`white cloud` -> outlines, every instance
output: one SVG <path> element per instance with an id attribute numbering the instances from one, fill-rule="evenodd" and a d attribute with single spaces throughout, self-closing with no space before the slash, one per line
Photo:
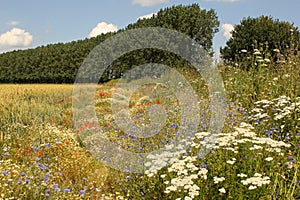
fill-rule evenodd
<path id="1" fill-rule="evenodd" d="M 112 24 L 108 24 L 105 22 L 101 22 L 99 23 L 98 23 L 96 27 L 92 29 L 93 30 L 89 33 L 89 37 L 96 37 L 96 36 L 101 34 L 104 33 L 104 34 L 110 32 L 114 32 L 118 30 L 117 25 Z"/>
<path id="2" fill-rule="evenodd" d="M 19 24 L 20 22 L 19 21 L 11 20 L 12 21 L 8 21 L 7 24 L 10 25 L 14 26 Z"/>
<path id="3" fill-rule="evenodd" d="M 149 6 L 153 6 L 159 4 L 163 4 L 168 3 L 171 1 L 169 0 L 132 0 L 133 5 L 134 4 L 138 4 L 144 7 Z"/>
<path id="4" fill-rule="evenodd" d="M 151 18 L 154 14 L 156 17 L 157 13 L 151 13 L 149 14 L 148 14 L 138 17 L 138 19 L 146 19 Z"/>
<path id="5" fill-rule="evenodd" d="M 0 50 L 3 51 L 10 49 L 14 49 L 16 47 L 28 47 L 31 43 L 33 39 L 33 37 L 30 33 L 25 31 L 25 30 L 17 28 L 14 28 L 9 31 L 0 35 Z"/>
<path id="6" fill-rule="evenodd" d="M 222 27 L 222 32 L 224 37 L 225 37 L 228 41 L 232 36 L 231 32 L 234 30 L 234 26 L 231 24 L 223 24 Z"/>

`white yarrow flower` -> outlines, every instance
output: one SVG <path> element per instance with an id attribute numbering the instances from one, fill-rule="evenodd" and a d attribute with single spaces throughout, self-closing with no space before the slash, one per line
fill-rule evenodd
<path id="1" fill-rule="evenodd" d="M 225 195 L 226 191 L 224 187 L 222 188 L 220 188 L 219 191 L 220 193 L 224 193 Z"/>
<path id="2" fill-rule="evenodd" d="M 272 161 L 274 159 L 272 157 L 268 157 L 264 159 L 267 161 Z"/>
<path id="3" fill-rule="evenodd" d="M 258 187 L 256 186 L 250 185 L 248 189 L 251 190 L 256 189 Z"/>

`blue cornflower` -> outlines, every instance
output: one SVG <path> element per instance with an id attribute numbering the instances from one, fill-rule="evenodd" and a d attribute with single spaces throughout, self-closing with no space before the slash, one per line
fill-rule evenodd
<path id="1" fill-rule="evenodd" d="M 205 163 L 201 163 L 201 168 L 205 168 L 208 169 L 208 167 Z"/>
<path id="2" fill-rule="evenodd" d="M 80 190 L 79 193 L 79 195 L 83 195 L 85 192 L 85 190 Z"/>
<path id="3" fill-rule="evenodd" d="M 37 146 L 33 146 L 33 150 L 38 151 L 39 147 Z"/>
<path id="4" fill-rule="evenodd" d="M 5 170 L 7 171 L 2 171 L 2 174 L 5 175 L 9 173 L 11 171 L 9 170 Z"/>
<path id="5" fill-rule="evenodd" d="M 178 124 L 171 124 L 171 126 L 170 124 L 171 128 L 175 128 L 179 126 Z"/>
<path id="6" fill-rule="evenodd" d="M 49 181 L 50 175 L 51 174 L 46 174 L 44 177 L 44 181 L 47 182 Z"/>
<path id="7" fill-rule="evenodd" d="M 67 188 L 63 190 L 64 192 L 69 193 L 70 191 L 71 190 Z"/>

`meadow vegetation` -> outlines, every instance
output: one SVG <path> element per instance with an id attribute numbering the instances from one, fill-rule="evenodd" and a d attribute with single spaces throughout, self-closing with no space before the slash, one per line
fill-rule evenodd
<path id="1" fill-rule="evenodd" d="M 251 62 L 255 67 L 245 70 L 232 66 L 219 66 L 225 86 L 227 115 L 223 129 L 214 143 L 208 143 L 205 138 L 208 134 L 210 117 L 208 103 L 207 88 L 200 76 L 191 71 L 181 69 L 180 73 L 185 74 L 191 85 L 200 97 L 201 122 L 196 133 L 181 156 L 165 167 L 163 154 L 158 157 L 152 156 L 152 162 L 146 163 L 149 168 L 145 174 L 123 172 L 106 167 L 98 161 L 85 149 L 79 136 L 89 129 L 89 124 L 85 124 L 80 130 L 73 130 L 72 103 L 72 93 L 73 85 L 0 85 L 0 174 L 0 199 L 144 199 L 300 199 L 300 175 L 299 171 L 300 141 L 300 64 L 298 58 L 293 56 L 285 62 L 278 63 L 265 61 L 263 65 L 258 62 Z M 167 116 L 165 126 L 159 134 L 149 140 L 146 146 L 140 146 L 146 141 L 124 135 L 115 123 L 110 105 L 117 79 L 99 86 L 95 94 L 95 104 L 99 119 L 97 123 L 104 130 L 103 134 L 122 148 L 138 152 L 147 152 L 159 147 L 171 145 L 180 124 L 180 104 L 174 99 L 167 99 L 163 96 L 153 99 L 145 97 L 155 86 L 149 85 L 137 91 L 130 100 L 130 113 L 136 124 L 141 125 L 149 122 L 148 116 L 151 105 L 161 105 L 166 111 Z M 203 146 L 211 149 L 205 156 L 201 156 Z M 236 61 L 236 65 L 244 64 Z"/>

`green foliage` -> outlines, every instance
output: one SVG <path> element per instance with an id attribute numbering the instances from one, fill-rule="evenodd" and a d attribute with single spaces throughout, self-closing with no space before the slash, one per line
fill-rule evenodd
<path id="1" fill-rule="evenodd" d="M 218 28 L 219 24 L 218 18 L 214 10 L 205 11 L 205 9 L 201 9 L 198 4 L 194 4 L 187 6 L 179 5 L 164 9 L 161 9 L 156 15 L 149 19 L 138 20 L 137 23 L 128 25 L 129 29 L 133 28 L 148 27 L 162 27 L 176 30 L 189 36 L 195 40 L 198 43 L 206 50 L 210 51 L 212 47 L 212 41 L 214 34 L 218 32 Z"/>
<path id="2" fill-rule="evenodd" d="M 172 29 L 188 35 L 196 41 L 205 49 L 212 52 L 212 40 L 213 36 L 218 30 L 219 22 L 214 10 L 202 10 L 196 3 L 189 6 L 174 6 L 170 8 L 162 9 L 156 15 L 149 19 L 139 19 L 136 23 L 128 25 L 126 28 L 113 33 L 102 34 L 96 37 L 87 39 L 70 42 L 65 44 L 61 43 L 44 46 L 28 50 L 21 50 L 0 54 L 0 83 L 73 83 L 78 70 L 84 60 L 92 49 L 108 38 L 118 33 L 135 28 L 148 27 L 162 27 Z M 150 62 L 156 62 L 172 66 L 182 65 L 182 62 L 175 56 L 168 53 L 152 49 L 145 49 L 127 54 L 116 60 L 110 68 L 105 73 L 100 82 L 105 82 L 111 79 L 120 77 L 122 72 L 131 68 L 134 66 Z"/>
<path id="3" fill-rule="evenodd" d="M 245 58 L 253 54 L 255 49 L 264 49 L 264 58 L 268 55 L 272 57 L 274 61 L 277 61 L 278 57 L 287 57 L 299 50 L 300 33 L 299 32 L 298 27 L 294 27 L 294 25 L 288 22 L 280 21 L 277 19 L 275 20 L 271 17 L 261 16 L 257 18 L 250 18 L 252 17 L 244 18 L 239 24 L 234 27 L 234 31 L 232 33 L 232 38 L 228 40 L 226 46 L 220 50 L 223 58 L 225 62 L 230 63 L 238 61 L 242 58 L 245 60 Z M 245 53 L 241 55 L 241 52 L 245 52 Z"/>
<path id="4" fill-rule="evenodd" d="M 203 96 L 209 90 L 196 72 L 180 69 L 181 74 L 186 75 L 199 97 L 201 109 L 201 124 L 185 156 L 164 168 L 153 168 L 144 174 L 125 173 L 104 167 L 77 142 L 78 134 L 82 134 L 90 129 L 91 124 L 86 124 L 76 133 L 72 128 L 72 116 L 71 99 L 73 85 L 0 85 L 0 112 L 3 116 L 0 120 L 0 193 L 2 199 L 128 199 L 213 199 L 300 199 L 300 176 L 299 172 L 300 160 L 300 92 L 299 88 L 300 68 L 299 59 L 293 62 L 280 65 L 274 70 L 273 63 L 267 68 L 246 71 L 232 66 L 218 66 L 223 78 L 227 96 L 226 108 L 228 109 L 223 131 L 218 135 L 215 148 L 201 159 L 202 146 L 206 144 L 207 129 L 211 119 L 208 113 L 210 109 L 205 101 L 210 96 Z M 135 143 L 137 147 L 126 147 L 135 142 L 126 136 L 119 139 L 120 131 L 115 129 L 114 120 L 111 109 L 111 99 L 117 83 L 115 79 L 99 86 L 95 95 L 95 107 L 100 124 L 108 138 L 119 143 L 122 148 L 135 151 L 140 143 Z M 152 90 L 153 84 L 139 89 L 130 98 L 130 114 L 138 125 L 147 121 L 150 105 L 146 98 L 142 98 Z M 158 100 L 153 98 L 153 102 L 169 109 L 168 113 L 180 117 L 181 110 L 172 109 L 173 102 L 168 100 L 162 95 Z M 167 137 L 154 137 L 156 144 L 167 145 L 177 128 L 162 129 L 160 134 Z M 164 160 L 164 156 L 154 156 L 152 166 L 157 166 Z M 172 123 L 182 125 L 179 118 L 170 116 Z M 166 127 L 171 124 L 167 121 Z"/>

